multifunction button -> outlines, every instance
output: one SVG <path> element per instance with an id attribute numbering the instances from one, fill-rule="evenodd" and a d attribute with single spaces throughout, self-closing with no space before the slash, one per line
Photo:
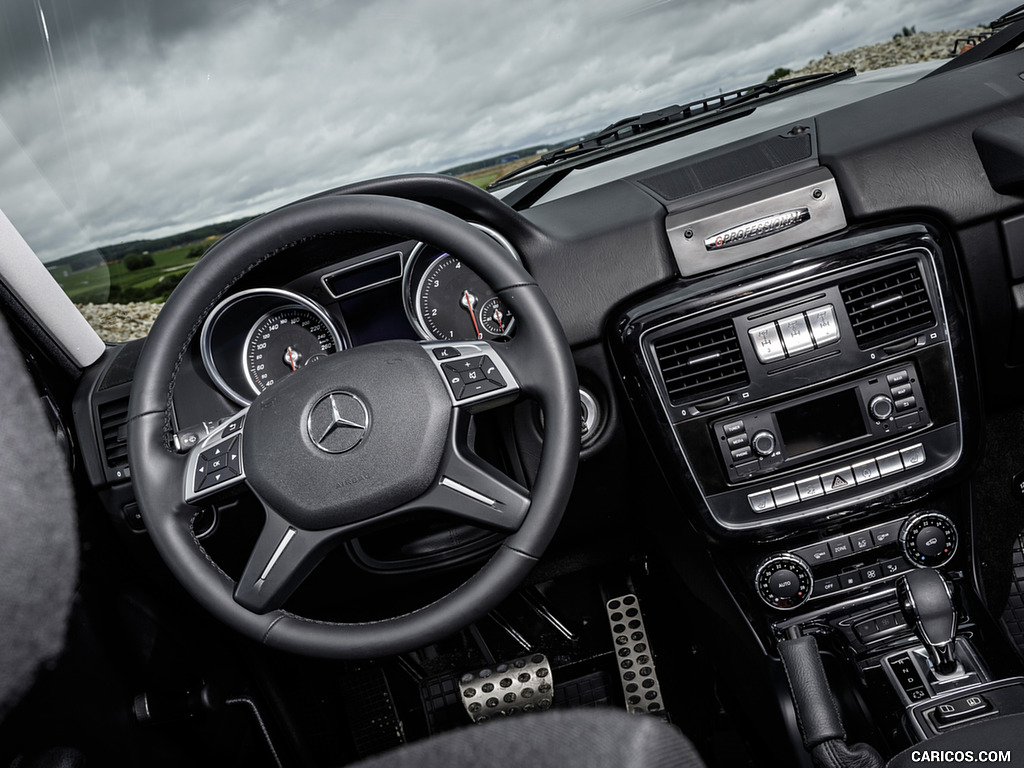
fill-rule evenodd
<path id="1" fill-rule="evenodd" d="M 206 490 L 234 479 L 241 475 L 241 454 L 238 436 L 220 442 L 202 451 L 195 469 L 193 481 L 193 488 L 196 493 Z"/>
<path id="2" fill-rule="evenodd" d="M 446 362 L 441 366 L 449 386 L 456 400 L 460 400 L 504 388 L 507 383 L 487 355 L 461 359 L 456 362 Z"/>
<path id="3" fill-rule="evenodd" d="M 918 444 L 888 453 L 847 466 L 833 468 L 828 471 L 773 488 L 769 491 L 761 491 L 748 494 L 748 502 L 754 513 L 761 513 L 802 501 L 812 500 L 824 494 L 831 495 L 870 483 L 882 477 L 918 468 L 926 463 L 926 454 L 923 444 Z"/>
<path id="4" fill-rule="evenodd" d="M 841 338 L 833 306 L 830 304 L 752 328 L 748 331 L 755 353 L 760 361 L 767 364 L 836 342 Z"/>

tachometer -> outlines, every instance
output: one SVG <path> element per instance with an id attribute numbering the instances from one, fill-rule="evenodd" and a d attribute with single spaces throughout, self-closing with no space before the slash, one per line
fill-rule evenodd
<path id="1" fill-rule="evenodd" d="M 512 329 L 514 319 L 509 311 L 480 276 L 453 256 L 442 254 L 428 268 L 420 281 L 416 296 L 417 315 L 423 328 L 437 340 L 462 339 L 488 340 L 507 337 Z"/>
<path id="2" fill-rule="evenodd" d="M 508 338 L 514 333 L 515 319 L 493 289 L 474 271 L 453 255 L 431 245 L 419 243 L 413 250 L 403 272 L 403 289 L 405 310 L 408 318 L 418 335 L 427 340 L 499 340 Z M 511 243 L 499 233 L 484 225 L 473 222 L 469 223 L 496 241 L 512 260 L 519 261 L 519 257 Z"/>
<path id="3" fill-rule="evenodd" d="M 299 305 L 290 305 L 270 311 L 259 320 L 249 332 L 245 355 L 246 373 L 255 392 L 259 393 L 294 371 L 313 363 L 338 350 L 333 331 L 327 322 L 310 309 Z"/>

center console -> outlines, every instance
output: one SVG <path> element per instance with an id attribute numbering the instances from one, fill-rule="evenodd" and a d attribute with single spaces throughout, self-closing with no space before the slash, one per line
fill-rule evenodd
<path id="1" fill-rule="evenodd" d="M 962 453 L 959 396 L 947 314 L 939 281 L 937 245 L 925 238 L 806 250 L 779 272 L 732 275 L 730 286 L 711 284 L 711 293 L 692 295 L 685 288 L 644 308 L 628 329 L 634 336 L 633 350 L 681 471 L 697 486 L 713 526 L 729 531 L 775 528 L 845 509 L 933 478 L 954 466 Z"/>
<path id="2" fill-rule="evenodd" d="M 704 535 L 717 575 L 769 656 L 782 639 L 812 633 L 830 657 L 844 660 L 836 672 L 856 691 L 863 718 L 893 751 L 975 720 L 1024 709 L 1024 681 L 1017 677 L 1019 664 L 977 598 L 972 577 L 970 496 L 961 480 L 973 434 L 964 414 L 973 412 L 976 396 L 961 371 L 970 359 L 960 289 L 946 267 L 954 262 L 935 232 L 921 225 L 850 234 L 770 258 L 675 284 L 628 309 L 618 320 L 612 349 L 630 397 L 692 528 Z M 944 574 L 954 597 L 957 638 L 945 648 L 958 662 L 941 664 L 908 620 L 896 586 L 932 568 Z"/>

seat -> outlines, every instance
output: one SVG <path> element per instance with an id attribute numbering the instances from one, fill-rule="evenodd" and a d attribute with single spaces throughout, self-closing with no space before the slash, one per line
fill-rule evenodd
<path id="1" fill-rule="evenodd" d="M 479 765 L 533 768 L 701 768 L 704 764 L 691 743 L 675 728 L 645 715 L 630 715 L 615 708 L 557 710 L 499 719 L 473 726 L 469 726 L 402 747 L 358 763 L 356 768 L 455 768 Z"/>

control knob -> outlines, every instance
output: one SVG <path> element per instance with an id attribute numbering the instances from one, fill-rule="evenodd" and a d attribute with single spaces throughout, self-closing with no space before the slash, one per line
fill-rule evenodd
<path id="1" fill-rule="evenodd" d="M 797 556 L 787 553 L 774 555 L 765 560 L 758 568 L 755 577 L 755 587 L 762 600 L 773 608 L 788 610 L 798 607 L 809 597 L 813 584 L 813 578 L 810 568 L 806 562 Z"/>
<path id="2" fill-rule="evenodd" d="M 889 396 L 883 395 L 877 395 L 870 400 L 868 408 L 871 415 L 876 421 L 884 421 L 891 417 L 894 411 L 894 402 Z"/>
<path id="3" fill-rule="evenodd" d="M 937 567 L 943 565 L 951 560 L 955 552 L 957 544 L 957 531 L 952 521 L 944 515 L 934 511 L 928 511 L 910 517 L 901 528 L 899 539 L 904 556 L 909 562 L 918 567 Z"/>
<path id="4" fill-rule="evenodd" d="M 765 430 L 761 430 L 754 434 L 751 441 L 751 446 L 754 453 L 761 457 L 766 457 L 770 456 L 774 453 L 776 446 L 776 440 L 775 436 L 772 432 Z"/>

